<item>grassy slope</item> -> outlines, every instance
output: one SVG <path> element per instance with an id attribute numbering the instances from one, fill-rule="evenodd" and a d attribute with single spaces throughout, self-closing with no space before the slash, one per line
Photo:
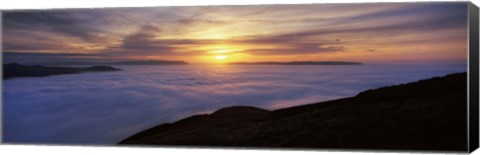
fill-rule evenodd
<path id="1" fill-rule="evenodd" d="M 339 148 L 362 149 L 399 149 L 422 150 L 466 150 L 467 102 L 466 90 L 467 82 L 466 73 L 458 73 L 439 78 L 434 78 L 406 84 L 365 91 L 353 97 L 270 111 L 257 108 L 240 106 L 221 109 L 209 115 L 197 115 L 169 124 L 164 124 L 154 127 L 123 140 L 120 144 L 167 145 L 223 146 L 283 147 L 302 148 Z"/>

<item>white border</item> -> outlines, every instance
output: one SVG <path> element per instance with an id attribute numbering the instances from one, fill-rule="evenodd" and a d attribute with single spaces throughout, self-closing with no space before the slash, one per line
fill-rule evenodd
<path id="1" fill-rule="evenodd" d="M 71 146 L 43 146 L 21 145 L 0 145 L 0 151 L 3 154 L 46 154 L 50 155 L 63 154 L 83 155 L 88 154 L 113 154 L 117 155 L 138 154 L 187 154 L 232 155 L 242 155 L 246 154 L 253 155 L 269 154 L 284 155 L 323 155 L 332 154 L 336 155 L 357 154 L 408 154 L 397 152 L 361 152 L 357 151 L 353 152 L 349 151 L 301 151 L 267 150 L 220 149 L 204 149 L 182 148 L 136 148 L 114 147 L 93 147 Z M 424 2 L 427 0 L 261 0 L 234 0 L 227 1 L 207 0 L 178 0 L 172 1 L 150 0 L 2 0 L 0 3 L 0 10 L 25 9 L 41 9 L 64 8 L 91 8 L 114 7 L 131 7 L 154 6 L 182 6 L 205 5 L 235 5 L 258 4 L 272 4 L 329 3 L 349 3 L 382 2 Z M 424 155 L 433 153 L 407 153 L 412 155 L 417 154 Z M 472 0 L 479 7 L 480 0 Z M 480 151 L 477 150 L 473 155 L 480 155 Z M 437 2 L 442 1 L 453 1 L 451 0 L 433 0 Z M 466 1 L 464 0 L 453 0 L 456 1 Z M 2 94 L 0 92 L 0 100 Z M 0 127 L 0 132 L 2 131 Z M 1 75 L 1 66 L 0 73 Z M 1 114 L 1 105 L 0 112 Z"/>

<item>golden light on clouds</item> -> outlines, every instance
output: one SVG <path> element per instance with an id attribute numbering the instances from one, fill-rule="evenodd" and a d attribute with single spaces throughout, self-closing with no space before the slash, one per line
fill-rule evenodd
<path id="1" fill-rule="evenodd" d="M 216 54 L 227 53 L 232 52 L 230 50 L 222 49 L 218 50 L 215 50 L 210 53 Z"/>
<path id="2" fill-rule="evenodd" d="M 467 20 L 466 3 L 415 3 L 410 4 L 353 4 L 262 6 L 252 6 L 236 7 L 228 6 L 182 7 L 168 7 L 123 9 L 65 10 L 46 12 L 32 12 L 22 13 L 10 12 L 4 14 L 3 52 L 16 56 L 11 59 L 36 61 L 41 58 L 46 61 L 64 61 L 68 59 L 74 61 L 90 61 L 86 59 L 75 60 L 79 57 L 96 57 L 95 61 L 128 60 L 183 60 L 192 63 L 223 63 L 241 61 L 360 61 L 365 62 L 392 61 L 398 62 L 425 61 L 465 60 L 467 55 L 465 51 L 467 34 L 466 28 Z M 99 18 L 84 18 L 82 17 L 94 16 Z M 164 15 L 160 19 L 157 15 Z M 26 53 L 21 56 L 17 53 Z"/>

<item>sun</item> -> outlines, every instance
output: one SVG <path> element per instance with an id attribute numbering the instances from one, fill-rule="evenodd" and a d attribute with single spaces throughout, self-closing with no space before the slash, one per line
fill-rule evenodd
<path id="1" fill-rule="evenodd" d="M 223 55 L 217 55 L 213 57 L 217 60 L 223 60 L 227 58 L 227 56 Z"/>

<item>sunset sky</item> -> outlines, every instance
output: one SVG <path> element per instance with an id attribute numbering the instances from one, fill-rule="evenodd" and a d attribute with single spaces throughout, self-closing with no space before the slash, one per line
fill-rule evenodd
<path id="1" fill-rule="evenodd" d="M 212 63 L 270 61 L 348 61 L 371 62 L 466 62 L 467 54 L 467 2 L 457 2 L 455 3 L 394 3 L 287 5 L 214 6 L 125 8 L 33 11 L 9 11 L 3 13 L 3 42 L 4 62 L 19 62 L 23 63 L 76 61 L 101 62 L 131 60 L 182 60 L 192 63 Z"/>

